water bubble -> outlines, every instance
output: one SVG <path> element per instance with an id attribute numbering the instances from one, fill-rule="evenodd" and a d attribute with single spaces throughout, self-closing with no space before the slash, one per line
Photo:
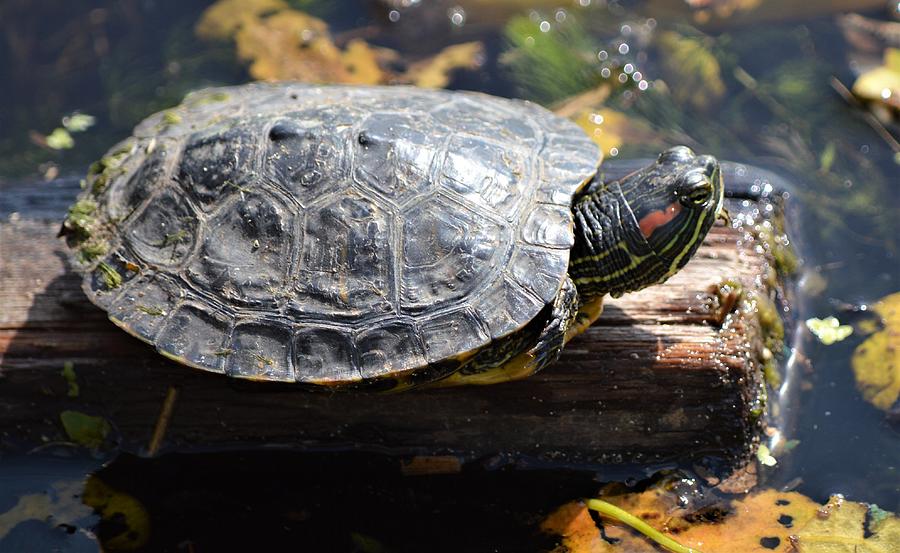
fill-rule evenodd
<path id="1" fill-rule="evenodd" d="M 400 17 L 400 12 L 396 10 L 391 10 L 388 15 L 388 17 L 391 22 L 395 22 L 399 21 Z"/>
<path id="2" fill-rule="evenodd" d="M 620 54 L 624 55 L 628 53 L 630 49 L 629 45 L 627 43 L 623 43 L 619 45 L 618 50 L 619 54 Z"/>
<path id="3" fill-rule="evenodd" d="M 541 21 L 539 27 L 541 31 L 542 32 L 546 33 L 550 31 L 551 27 L 549 21 L 544 20 L 546 21 Z"/>
<path id="4" fill-rule="evenodd" d="M 638 84 L 638 86 L 639 90 L 644 91 L 648 89 L 649 87 L 649 83 L 645 80 L 641 80 Z"/>
<path id="5" fill-rule="evenodd" d="M 599 51 L 597 56 L 600 61 L 604 61 L 608 59 L 609 55 L 607 51 L 603 50 L 602 50 L 600 51 Z"/>
<path id="6" fill-rule="evenodd" d="M 590 5 L 591 4 L 591 0 L 579 0 L 579 5 L 583 7 L 586 7 Z"/>
<path id="7" fill-rule="evenodd" d="M 455 26 L 460 27 L 464 25 L 466 20 L 466 14 L 464 9 L 460 6 L 456 6 L 449 9 L 448 12 L 448 16 L 451 22 Z"/>
<path id="8" fill-rule="evenodd" d="M 618 156 L 619 152 L 618 148 L 612 147 L 609 152 L 611 157 L 615 157 Z"/>
<path id="9" fill-rule="evenodd" d="M 567 12 L 563 9 L 558 9 L 555 14 L 555 18 L 557 22 L 562 22 L 566 20 L 567 16 Z"/>
<path id="10" fill-rule="evenodd" d="M 600 73 L 602 78 L 609 78 L 611 75 L 611 71 L 609 68 L 605 67 L 601 69 Z"/>
<path id="11" fill-rule="evenodd" d="M 869 153 L 870 148 L 869 147 L 867 144 L 863 144 L 862 146 L 861 144 L 860 151 L 861 153 L 865 154 Z"/>
<path id="12" fill-rule="evenodd" d="M 618 81 L 623 84 L 627 82 L 629 76 L 623 73 L 618 76 Z"/>
<path id="13" fill-rule="evenodd" d="M 630 25 L 626 24 L 623 24 L 620 28 L 620 33 L 623 35 L 629 35 L 632 33 L 632 29 Z"/>
<path id="14" fill-rule="evenodd" d="M 635 82 L 638 82 L 642 80 L 643 76 L 641 72 L 636 70 L 632 76 L 632 77 Z"/>
<path id="15" fill-rule="evenodd" d="M 623 66 L 623 70 L 626 74 L 630 74 L 635 71 L 634 65 L 630 63 L 626 63 L 624 67 Z"/>
<path id="16" fill-rule="evenodd" d="M 593 124 L 597 125 L 601 125 L 604 121 L 604 117 L 600 114 L 599 113 L 595 113 L 590 116 L 590 120 Z"/>
<path id="17" fill-rule="evenodd" d="M 887 100 L 891 97 L 892 93 L 891 89 L 886 87 L 882 90 L 880 95 L 882 99 Z"/>

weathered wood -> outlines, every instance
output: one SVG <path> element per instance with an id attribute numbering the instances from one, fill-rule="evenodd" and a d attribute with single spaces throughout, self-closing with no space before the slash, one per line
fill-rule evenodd
<path id="1" fill-rule="evenodd" d="M 102 415 L 114 425 L 117 443 L 125 450 L 143 450 L 149 442 L 169 387 L 178 387 L 178 397 L 161 450 L 166 451 L 215 447 L 281 445 L 302 448 L 345 448 L 385 450 L 405 454 L 453 454 L 466 459 L 485 458 L 586 466 L 624 462 L 688 461 L 710 456 L 732 462 L 745 458 L 760 424 L 750 413 L 760 389 L 760 327 L 755 315 L 737 311 L 721 326 L 714 291 L 723 280 L 738 281 L 749 291 L 765 295 L 769 265 L 750 232 L 716 226 L 692 262 L 666 284 L 608 302 L 600 322 L 569 344 L 559 362 L 529 380 L 497 386 L 418 391 L 391 395 L 308 393 L 289 386 L 240 382 L 176 365 L 112 325 L 81 293 L 79 277 L 69 269 L 64 246 L 57 237 L 59 208 L 72 198 L 72 186 L 62 186 L 52 198 L 39 190 L 9 186 L 0 189 L 0 380 L 0 435 L 6 448 L 32 446 L 44 440 L 62 439 L 58 413 L 71 409 Z M 79 387 L 78 397 L 67 397 L 68 384 L 60 372 L 65 362 L 73 362 Z"/>

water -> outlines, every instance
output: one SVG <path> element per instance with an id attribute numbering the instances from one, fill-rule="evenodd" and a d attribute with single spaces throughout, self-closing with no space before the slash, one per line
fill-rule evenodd
<path id="1" fill-rule="evenodd" d="M 607 147 L 607 155 L 626 157 L 652 155 L 664 144 L 687 143 L 722 157 L 774 168 L 792 181 L 794 240 L 803 260 L 800 277 L 817 277 L 824 286 L 802 289 L 795 320 L 832 314 L 851 318 L 845 307 L 868 304 L 898 289 L 897 238 L 900 234 L 900 172 L 890 148 L 828 84 L 832 76 L 849 86 L 855 77 L 851 67 L 867 60 L 841 33 L 836 13 L 817 3 L 789 4 L 797 9 L 761 11 L 714 20 L 701 28 L 680 2 L 568 2 L 393 2 L 295 0 L 290 4 L 324 19 L 341 45 L 356 37 L 400 52 L 390 69 L 401 75 L 412 61 L 452 44 L 479 39 L 484 45 L 479 68 L 452 73 L 448 86 L 532 99 L 551 105 L 593 86 L 610 82 L 615 93 L 607 105 L 628 116 L 629 137 Z M 345 551 L 443 550 L 452 551 L 528 551 L 547 546 L 533 529 L 541 513 L 563 501 L 596 492 L 596 482 L 584 475 L 483 473 L 403 479 L 379 456 L 301 456 L 272 453 L 169 456 L 151 460 L 108 454 L 98 457 L 50 450 L 0 461 L 0 513 L 7 512 L 23 497 L 44 495 L 69 510 L 48 521 L 26 521 L 0 537 L 0 551 L 97 551 L 94 532 L 107 541 L 121 529 L 122 520 L 99 520 L 59 494 L 63 482 L 78 488 L 88 473 L 141 503 L 154 528 L 143 550 L 210 551 L 239 545 L 328 543 L 330 549 Z M 5 1 L 0 7 L 4 42 L 0 73 L 0 183 L 77 175 L 146 115 L 177 103 L 185 92 L 205 86 L 246 82 L 250 78 L 231 41 L 203 41 L 193 29 L 209 2 L 131 1 Z M 848 364 L 859 337 L 826 347 L 795 330 L 810 362 L 796 365 L 798 379 L 780 407 L 790 423 L 787 436 L 800 442 L 766 478 L 766 486 L 790 485 L 819 502 L 835 493 L 900 511 L 900 438 L 882 413 L 861 399 Z M 75 110 L 97 117 L 97 125 L 72 135 L 76 147 L 58 152 L 38 145 Z M 699 88 L 678 80 L 668 64 L 705 57 L 718 60 L 720 76 Z M 861 1 L 858 7 L 880 17 L 880 3 Z M 521 55 L 530 42 L 538 45 L 538 54 Z M 669 84 L 669 94 L 653 83 L 663 77 Z"/>

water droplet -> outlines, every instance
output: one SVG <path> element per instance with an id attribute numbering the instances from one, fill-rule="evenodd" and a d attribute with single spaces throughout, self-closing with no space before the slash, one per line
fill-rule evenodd
<path id="1" fill-rule="evenodd" d="M 649 83 L 645 80 L 641 80 L 638 84 L 638 86 L 639 90 L 644 91 L 648 89 L 649 87 Z"/>
<path id="2" fill-rule="evenodd" d="M 558 9 L 555 14 L 555 18 L 557 22 L 562 22 L 566 20 L 567 16 L 567 12 L 563 9 Z"/>
<path id="3" fill-rule="evenodd" d="M 630 49 L 629 45 L 627 43 L 623 43 L 619 45 L 618 50 L 619 54 L 620 54 L 624 55 L 628 53 Z"/>
<path id="4" fill-rule="evenodd" d="M 636 70 L 632 76 L 632 77 L 635 82 L 638 82 L 642 80 L 643 76 L 641 72 Z"/>
<path id="5" fill-rule="evenodd" d="M 541 21 L 539 27 L 541 31 L 542 32 L 546 33 L 550 31 L 551 27 L 549 21 L 544 20 L 546 21 Z"/>
<path id="6" fill-rule="evenodd" d="M 611 75 L 611 69 L 605 67 L 601 69 L 600 74 L 602 78 L 609 78 Z"/>
<path id="7" fill-rule="evenodd" d="M 598 58 L 600 61 L 604 61 L 608 59 L 609 55 L 607 51 L 603 50 L 602 50 L 598 52 Z"/>
<path id="8" fill-rule="evenodd" d="M 400 12 L 396 10 L 391 10 L 388 15 L 389 20 L 394 23 L 399 21 L 400 17 Z"/>
<path id="9" fill-rule="evenodd" d="M 464 25 L 466 21 L 466 14 L 464 9 L 460 6 L 456 6 L 448 10 L 448 16 L 451 22 L 455 26 L 460 27 Z"/>
<path id="10" fill-rule="evenodd" d="M 626 74 L 630 74 L 633 73 L 635 69 L 633 64 L 627 62 L 623 68 L 623 70 Z"/>

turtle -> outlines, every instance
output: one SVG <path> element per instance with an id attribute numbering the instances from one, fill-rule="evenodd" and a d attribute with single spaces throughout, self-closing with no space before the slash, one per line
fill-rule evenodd
<path id="1" fill-rule="evenodd" d="M 723 209 L 723 180 L 717 159 L 674 145 L 644 168 L 610 183 L 600 177 L 601 150 L 577 125 L 533 103 L 474 92 L 391 87 L 256 83 L 191 92 L 179 106 L 148 117 L 89 169 L 82 192 L 62 225 L 87 295 L 118 326 L 183 365 L 244 379 L 295 383 L 317 389 L 399 390 L 427 385 L 491 384 L 524 378 L 554 362 L 567 341 L 590 325 L 601 313 L 604 295 L 616 296 L 663 282 L 687 263 Z"/>

